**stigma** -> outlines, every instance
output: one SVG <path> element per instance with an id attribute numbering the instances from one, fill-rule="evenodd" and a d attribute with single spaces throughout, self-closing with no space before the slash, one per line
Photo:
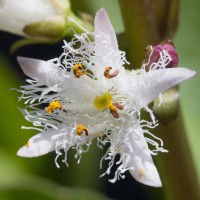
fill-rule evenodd
<path id="1" fill-rule="evenodd" d="M 83 125 L 82 124 L 78 124 L 76 128 L 76 134 L 80 136 L 83 134 L 84 131 L 87 137 L 89 134 L 89 132 L 88 128 L 87 128 Z"/>
<path id="2" fill-rule="evenodd" d="M 104 76 L 109 79 L 112 78 L 116 77 L 119 73 L 119 70 L 116 70 L 112 73 L 110 73 L 110 70 L 113 68 L 109 66 L 105 68 L 104 72 Z"/>
<path id="3" fill-rule="evenodd" d="M 86 70 L 84 66 L 80 63 L 79 63 L 75 65 L 74 65 L 73 69 L 74 77 L 76 78 L 80 78 L 81 76 L 86 74 Z"/>
<path id="4" fill-rule="evenodd" d="M 48 105 L 50 106 L 46 107 L 46 111 L 49 113 L 51 113 L 56 109 L 62 109 L 62 105 L 61 105 L 59 100 L 55 100 L 57 101 L 53 101 Z"/>
<path id="5" fill-rule="evenodd" d="M 98 110 L 109 109 L 114 118 L 119 118 L 118 108 L 120 110 L 122 110 L 124 109 L 123 105 L 122 105 L 118 103 L 113 103 L 112 100 L 112 95 L 109 93 L 105 93 L 104 95 L 100 96 L 96 96 L 94 100 L 94 104 L 95 106 Z"/>

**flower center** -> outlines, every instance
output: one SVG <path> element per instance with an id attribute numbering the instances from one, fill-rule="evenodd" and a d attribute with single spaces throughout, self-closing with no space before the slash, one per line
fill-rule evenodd
<path id="1" fill-rule="evenodd" d="M 104 76 L 109 79 L 115 77 L 119 74 L 119 70 L 116 70 L 112 73 L 110 73 L 110 70 L 113 68 L 109 66 L 105 68 L 104 72 Z"/>
<path id="2" fill-rule="evenodd" d="M 62 105 L 61 105 L 59 100 L 58 100 L 51 102 L 47 108 L 46 107 L 46 111 L 49 113 L 52 113 L 54 110 L 58 108 L 58 109 L 62 109 Z"/>
<path id="3" fill-rule="evenodd" d="M 89 132 L 88 128 L 87 128 L 83 125 L 82 124 L 78 124 L 76 128 L 76 134 L 80 136 L 83 134 L 84 131 L 87 137 L 89 134 Z"/>
<path id="4" fill-rule="evenodd" d="M 79 63 L 75 65 L 74 64 L 73 71 L 75 78 L 80 78 L 81 76 L 86 74 L 86 70 L 84 66 L 80 63 Z"/>
<path id="5" fill-rule="evenodd" d="M 94 100 L 94 104 L 95 106 L 98 110 L 109 109 L 114 118 L 119 118 L 118 109 L 123 110 L 124 107 L 121 104 L 117 103 L 113 103 L 112 100 L 112 95 L 109 93 L 105 93 L 104 95 L 100 96 L 96 96 Z"/>

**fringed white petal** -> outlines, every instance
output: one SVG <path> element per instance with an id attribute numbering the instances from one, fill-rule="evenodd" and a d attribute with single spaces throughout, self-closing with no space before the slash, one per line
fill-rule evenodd
<path id="1" fill-rule="evenodd" d="M 129 141 L 131 145 L 131 147 L 130 148 L 126 148 L 126 152 L 123 152 L 130 155 L 130 166 L 128 167 L 133 168 L 129 170 L 131 174 L 137 181 L 147 185 L 157 187 L 161 187 L 162 185 L 158 172 L 155 166 L 153 161 L 144 136 L 142 132 L 142 130 L 139 134 L 134 132 L 133 133 L 129 135 Z"/>
<path id="2" fill-rule="evenodd" d="M 99 33 L 102 33 L 108 35 L 110 37 L 111 43 L 113 50 L 118 50 L 118 44 L 115 32 L 113 27 L 111 23 L 107 13 L 105 9 L 103 8 L 102 8 L 96 13 L 95 18 L 94 24 L 95 34 L 95 44 L 99 53 L 104 54 L 103 49 L 101 49 L 101 45 L 103 38 L 101 37 L 99 37 Z"/>
<path id="3" fill-rule="evenodd" d="M 28 58 L 22 57 L 17 57 L 18 62 L 24 73 L 26 75 L 34 79 L 43 84 L 48 86 L 52 86 L 55 84 L 59 83 L 59 75 L 61 75 L 61 73 L 60 69 L 56 67 L 45 61 L 41 60 Z"/>
<path id="4" fill-rule="evenodd" d="M 97 72 L 97 73 L 102 74 L 102 72 L 105 68 L 106 67 L 111 66 L 113 71 L 117 70 L 124 70 L 122 67 L 126 61 L 124 57 L 124 53 L 120 51 L 119 52 L 117 38 L 113 27 L 107 14 L 106 10 L 103 8 L 96 13 L 94 24 L 94 28 L 95 50 L 95 65 Z"/>
<path id="5" fill-rule="evenodd" d="M 56 131 L 52 129 L 53 130 L 46 132 L 48 133 L 42 132 L 36 135 L 31 138 L 30 139 L 25 146 L 24 146 L 18 150 L 17 155 L 23 157 L 35 157 L 43 155 L 48 153 L 54 151 L 56 147 L 55 148 L 54 140 L 51 139 L 52 136 L 55 136 L 56 132 Z"/>
<path id="6" fill-rule="evenodd" d="M 168 69 L 153 70 L 147 73 L 145 73 L 141 75 L 139 75 L 143 81 L 143 83 L 139 85 L 138 85 L 137 89 L 138 91 L 137 96 L 137 100 L 138 104 L 140 101 L 140 108 L 147 106 L 148 104 L 161 94 L 165 92 L 171 88 L 182 82 L 195 76 L 197 72 L 188 69 L 186 68 L 166 68 Z"/>

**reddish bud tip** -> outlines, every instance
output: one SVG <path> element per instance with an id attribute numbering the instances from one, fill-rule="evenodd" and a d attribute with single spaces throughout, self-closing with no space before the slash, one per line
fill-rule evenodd
<path id="1" fill-rule="evenodd" d="M 145 58 L 144 62 L 146 62 L 146 64 L 149 60 L 148 68 L 150 67 L 152 63 L 157 62 L 159 60 L 161 51 L 165 50 L 166 51 L 167 51 L 170 56 L 172 60 L 171 61 L 166 67 L 166 68 L 170 68 L 177 67 L 179 61 L 177 52 L 172 41 L 170 40 L 166 40 L 161 43 L 157 45 L 152 47 L 152 48 L 149 46 L 146 47 L 145 54 Z M 153 52 L 151 52 L 152 50 L 150 49 L 153 49 Z M 150 54 L 151 56 L 149 59 Z"/>

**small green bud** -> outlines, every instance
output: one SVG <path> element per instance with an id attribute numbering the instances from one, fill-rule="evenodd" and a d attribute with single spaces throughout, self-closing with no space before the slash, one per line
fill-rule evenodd
<path id="1" fill-rule="evenodd" d="M 164 93 L 159 99 L 159 97 L 155 99 L 153 103 L 153 107 L 152 108 L 156 116 L 159 120 L 161 122 L 165 124 L 169 123 L 169 122 L 174 120 L 177 116 L 179 107 L 178 103 L 179 101 L 179 92 L 177 87 L 173 88 Z"/>
<path id="2" fill-rule="evenodd" d="M 56 18 L 54 18 L 37 22 L 33 22 L 33 23 L 27 25 L 23 28 L 23 32 L 30 37 L 32 37 L 46 41 L 53 42 L 58 40 L 62 38 L 64 35 L 66 27 L 65 23 L 66 23 L 64 19 L 60 17 Z"/>

